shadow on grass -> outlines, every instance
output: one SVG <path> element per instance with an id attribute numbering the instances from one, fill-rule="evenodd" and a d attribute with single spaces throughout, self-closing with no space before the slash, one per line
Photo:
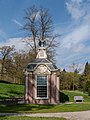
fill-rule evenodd
<path id="1" fill-rule="evenodd" d="M 13 83 L 7 81 L 1 80 L 0 79 L 0 83 L 4 83 L 11 84 Z"/>
<path id="2" fill-rule="evenodd" d="M 67 94 L 66 96 L 63 92 L 60 92 L 60 97 L 59 95 L 60 99 L 61 104 L 62 103 L 69 102 L 69 98 Z"/>
<path id="3" fill-rule="evenodd" d="M 9 112 L 15 113 L 13 112 L 17 113 L 26 112 L 26 113 L 31 112 L 29 113 L 35 112 L 35 113 L 39 112 L 43 112 L 44 111 L 45 112 L 50 111 L 48 110 L 53 108 L 54 110 L 55 105 L 51 105 L 51 104 L 46 105 L 44 104 L 45 105 L 41 104 L 15 104 L 15 103 L 11 105 L 5 104 L 7 105 L 4 104 L 0 105 L 0 112 L 7 112 L 11 113 Z M 69 97 L 62 92 L 60 92 L 60 101 L 61 103 L 65 103 L 65 102 L 69 101 Z"/>
<path id="4" fill-rule="evenodd" d="M 31 104 L 33 105 L 29 104 L 25 105 L 27 104 L 20 104 L 22 105 L 19 104 L 17 105 L 0 105 L 0 112 L 6 112 L 11 113 L 9 112 L 15 113 L 13 112 L 17 113 L 24 112 L 28 112 L 32 113 L 33 112 L 37 113 L 38 112 L 42 112 L 44 109 L 47 113 L 47 110 L 52 108 L 55 106 L 53 105 L 38 105 L 40 104 L 35 105 Z"/>
<path id="5" fill-rule="evenodd" d="M 8 93 L 1 93 L 0 91 L 0 99 L 2 99 L 3 100 L 8 98 Z"/>

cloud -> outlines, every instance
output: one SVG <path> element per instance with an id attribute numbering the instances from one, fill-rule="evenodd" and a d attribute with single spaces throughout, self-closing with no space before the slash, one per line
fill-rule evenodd
<path id="1" fill-rule="evenodd" d="M 89 23 L 89 20 L 86 18 L 90 17 L 90 11 L 89 13 L 90 9 L 90 0 L 66 0 L 66 7 L 68 11 L 68 13 L 72 16 L 70 17 L 74 20 L 78 20 L 82 19 L 80 20 L 84 19 L 83 20 L 87 19 Z"/>
<path id="2" fill-rule="evenodd" d="M 64 68 L 66 67 L 67 69 L 67 65 L 77 62 L 78 64 L 82 64 L 83 68 L 86 61 L 90 61 L 90 41 L 89 43 L 90 39 L 90 0 L 89 1 L 87 0 L 86 1 L 82 0 L 66 0 L 66 5 L 67 11 L 72 22 L 71 23 L 67 23 L 67 25 L 63 26 L 63 30 L 62 28 L 59 30 L 57 31 L 64 31 L 62 32 L 63 34 L 61 38 L 61 45 L 58 49 L 59 53 L 58 51 L 57 64 L 62 66 Z"/>
<path id="3" fill-rule="evenodd" d="M 12 19 L 12 23 L 13 22 L 19 26 L 19 27 L 23 27 L 23 25 L 15 19 Z"/>
<path id="4" fill-rule="evenodd" d="M 17 51 L 22 50 L 25 48 L 25 43 L 21 41 L 23 41 L 23 38 L 11 38 L 9 39 L 5 42 L 4 41 L 0 42 L 0 47 L 5 46 L 10 46 L 14 45 Z"/>
<path id="5" fill-rule="evenodd" d="M 76 22 L 73 22 L 72 27 L 73 28 L 72 31 L 69 31 L 68 34 L 66 34 L 63 38 L 63 44 L 62 42 L 63 47 L 65 47 L 69 49 L 72 48 L 76 51 L 79 52 L 81 50 L 85 49 L 86 45 L 85 47 L 85 42 L 89 42 L 90 34 L 90 19 L 89 21 L 90 15 L 90 11 L 89 13 L 90 9 L 90 3 L 88 3 L 88 0 L 86 0 L 86 2 L 83 1 L 85 0 L 69 0 L 66 2 L 66 6 L 68 11 L 71 15 L 72 19 L 77 20 Z M 78 23 L 77 25 L 76 23 L 77 23 Z M 75 23 L 76 25 L 75 27 Z"/>
<path id="6" fill-rule="evenodd" d="M 66 3 L 67 8 L 68 12 L 71 16 L 72 18 L 77 20 L 84 16 L 85 12 L 85 9 L 82 8 L 82 4 L 83 0 L 68 0 Z"/>
<path id="7" fill-rule="evenodd" d="M 7 37 L 6 33 L 2 30 L 0 28 L 0 40 L 4 39 L 4 41 Z"/>
<path id="8" fill-rule="evenodd" d="M 83 47 L 84 47 L 84 42 L 88 40 L 90 37 L 90 33 L 89 35 L 90 31 L 89 27 L 86 23 L 85 25 L 81 25 L 76 28 L 72 30 L 73 31 L 69 33 L 62 38 L 62 42 L 61 47 L 69 49 L 74 48 L 75 48 L 75 47 L 73 47 L 78 45 L 79 46 L 80 45 L 79 49 Z M 77 47 L 76 47 L 76 51 L 77 51 Z"/>

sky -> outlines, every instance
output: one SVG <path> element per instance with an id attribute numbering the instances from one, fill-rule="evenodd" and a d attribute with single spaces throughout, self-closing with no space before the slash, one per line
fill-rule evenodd
<path id="1" fill-rule="evenodd" d="M 21 42 L 24 37 L 25 37 L 25 33 L 21 29 L 24 23 L 24 19 L 23 18 L 25 15 L 25 10 L 30 7 L 34 5 L 39 6 L 41 6 L 47 9 L 49 9 L 50 14 L 52 17 L 53 22 L 54 26 L 54 32 L 60 34 L 60 38 L 59 38 L 56 40 L 60 43 L 58 46 L 56 52 L 57 50 L 56 61 L 56 66 L 57 64 L 58 68 L 63 69 L 70 70 L 70 65 L 74 63 L 79 65 L 81 69 L 83 69 L 85 64 L 87 61 L 90 62 L 90 0 L 0 0 L 0 47 L 4 46 L 5 45 L 12 45 L 14 44 L 18 50 L 23 48 L 24 50 L 25 48 L 25 44 Z"/>

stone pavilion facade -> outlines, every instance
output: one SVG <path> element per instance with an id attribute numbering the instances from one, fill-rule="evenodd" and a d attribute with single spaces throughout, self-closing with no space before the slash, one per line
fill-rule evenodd
<path id="1" fill-rule="evenodd" d="M 32 62 L 28 64 L 24 71 L 25 71 L 25 102 L 31 104 L 58 104 L 60 102 L 59 99 L 60 88 L 59 85 L 60 87 L 60 82 L 58 73 L 58 69 L 55 64 L 54 64 L 50 61 L 47 59 L 46 48 L 44 42 L 40 41 L 39 44 L 38 52 L 37 55 L 36 59 L 32 61 Z"/>

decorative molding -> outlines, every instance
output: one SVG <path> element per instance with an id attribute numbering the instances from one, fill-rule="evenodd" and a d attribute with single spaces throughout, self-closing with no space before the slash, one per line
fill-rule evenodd
<path id="1" fill-rule="evenodd" d="M 52 72 L 52 74 L 56 75 L 57 73 L 56 72 Z"/>
<path id="2" fill-rule="evenodd" d="M 46 50 L 44 49 L 42 49 L 40 48 L 37 55 L 37 58 L 47 58 Z"/>
<path id="3" fill-rule="evenodd" d="M 49 69 L 44 65 L 39 65 L 34 72 L 34 74 L 50 74 L 51 73 Z"/>

